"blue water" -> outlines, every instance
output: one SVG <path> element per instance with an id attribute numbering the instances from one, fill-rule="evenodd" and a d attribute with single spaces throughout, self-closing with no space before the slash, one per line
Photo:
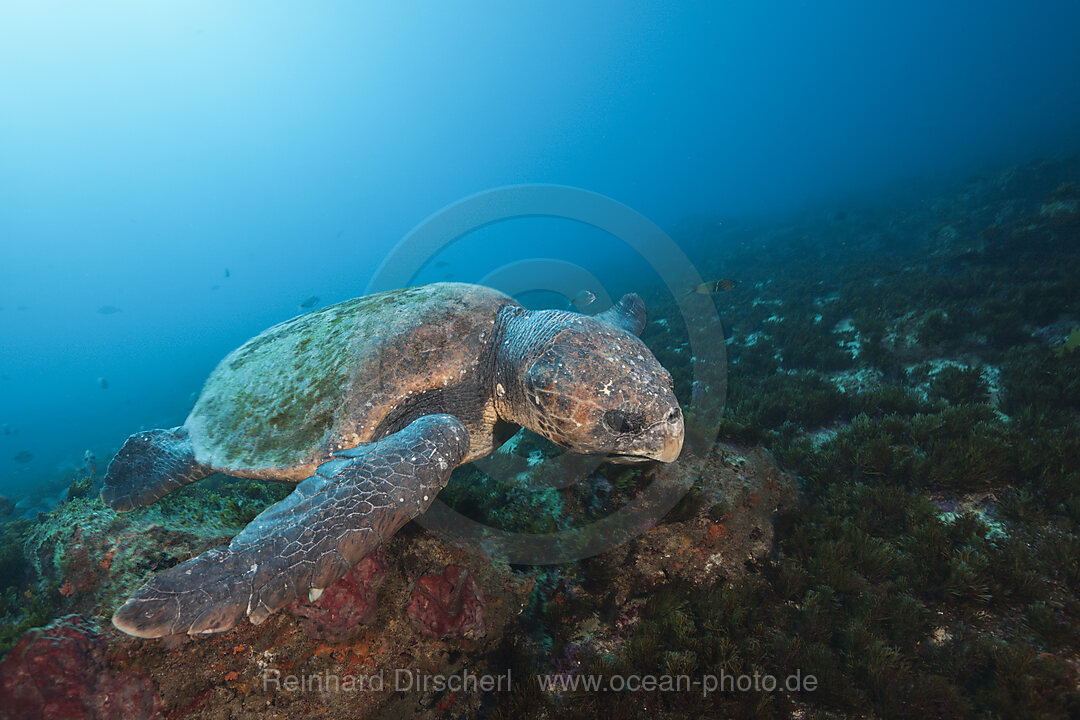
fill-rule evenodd
<path id="1" fill-rule="evenodd" d="M 0 492 L 15 496 L 51 483 L 58 489 L 89 448 L 102 465 L 131 431 L 181 423 L 204 378 L 224 353 L 267 326 L 294 315 L 309 295 L 326 304 L 361 294 L 389 248 L 425 218 L 465 196 L 510 183 L 560 183 L 596 191 L 628 205 L 673 233 L 695 217 L 728 223 L 773 217 L 815 205 L 885 198 L 905 187 L 939 185 L 981 170 L 1080 147 L 1080 3 L 1020 2 L 382 3 L 60 2 L 6 0 L 0 7 L 0 420 Z M 556 256 L 587 269 L 616 292 L 647 275 L 628 250 L 598 231 L 550 219 L 505 222 L 464 238 L 416 278 L 475 280 L 514 260 Z M 709 249 L 685 243 L 699 261 Z"/>

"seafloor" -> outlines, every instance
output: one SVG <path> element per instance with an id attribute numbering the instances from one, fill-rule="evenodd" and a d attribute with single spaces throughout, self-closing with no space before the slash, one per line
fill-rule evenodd
<path id="1" fill-rule="evenodd" d="M 904 201 L 810 212 L 783 222 L 733 227 L 702 221 L 680 229 L 678 239 L 708 260 L 706 279 L 731 279 L 714 298 L 727 337 L 728 397 L 718 440 L 708 451 L 675 467 L 691 490 L 654 528 L 624 544 L 582 561 L 549 566 L 509 565 L 495 553 L 464 552 L 412 523 L 322 598 L 220 635 L 190 640 L 140 641 L 113 630 L 108 615 L 148 575 L 226 540 L 288 487 L 215 477 L 142 510 L 118 516 L 99 503 L 93 477 L 74 477 L 64 503 L 35 517 L 19 517 L 9 502 L 0 540 L 0 717 L 343 718 L 409 717 L 574 718 L 1059 718 L 1080 717 L 1080 254 L 1080 159 L 1034 162 L 931 193 L 911 187 Z M 653 479 L 654 467 L 601 466 L 566 488 L 551 484 L 552 448 L 525 436 L 503 452 L 504 481 L 462 467 L 440 497 L 477 521 L 520 533 L 548 532 L 589 522 L 625 504 Z M 688 347 L 673 305 L 653 304 L 644 338 L 675 376 L 684 401 L 691 393 Z M 746 689 L 665 688 L 663 677 L 725 678 L 815 677 L 796 691 L 770 691 L 758 680 Z M 493 689 L 395 688 L 394 672 L 406 668 L 412 676 L 510 675 L 510 682 Z M 353 691 L 267 685 L 268 672 L 305 677 L 385 677 Z M 602 690 L 573 686 L 574 678 L 602 677 Z M 614 676 L 637 690 L 612 691 Z"/>

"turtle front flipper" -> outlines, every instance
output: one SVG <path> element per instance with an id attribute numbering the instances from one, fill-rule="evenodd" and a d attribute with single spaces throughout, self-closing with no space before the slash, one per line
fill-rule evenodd
<path id="1" fill-rule="evenodd" d="M 642 299 L 635 293 L 627 293 L 615 305 L 607 310 L 596 315 L 597 319 L 619 328 L 636 336 L 640 336 L 646 324 L 646 311 Z"/>
<path id="2" fill-rule="evenodd" d="M 112 616 L 115 626 L 129 634 L 141 637 L 224 632 L 246 615 L 256 624 L 297 598 L 328 587 L 409 520 L 425 510 L 469 451 L 469 434 L 462 423 L 450 415 L 430 415 L 419 418 L 400 431 L 377 442 L 340 452 L 323 464 L 288 497 L 259 514 L 228 546 L 215 548 L 157 575 L 139 590 Z"/>
<path id="3" fill-rule="evenodd" d="M 187 431 L 182 427 L 168 429 L 159 429 L 140 432 L 131 435 L 110 463 L 105 476 L 101 496 L 104 503 L 115 510 L 126 511 L 150 504 L 169 493 L 185 485 L 209 476 L 213 471 L 197 461 Z"/>

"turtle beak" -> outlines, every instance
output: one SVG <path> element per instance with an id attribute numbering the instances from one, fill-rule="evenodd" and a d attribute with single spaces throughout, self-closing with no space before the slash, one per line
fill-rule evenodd
<path id="1" fill-rule="evenodd" d="M 681 453 L 683 442 L 683 435 L 681 432 L 676 436 L 669 436 L 661 452 L 653 456 L 658 461 L 667 463 L 676 461 Z"/>
<path id="2" fill-rule="evenodd" d="M 681 411 L 676 407 L 664 422 L 662 430 L 662 445 L 659 451 L 648 455 L 653 459 L 666 463 L 673 462 L 678 459 L 682 449 L 684 437 L 684 424 Z"/>
<path id="3" fill-rule="evenodd" d="M 668 463 L 677 460 L 681 452 L 684 438 L 684 422 L 681 410 L 676 403 L 661 421 L 657 423 L 647 430 L 638 451 L 628 454 L 609 456 L 609 461 L 619 463 L 631 463 L 652 460 Z"/>

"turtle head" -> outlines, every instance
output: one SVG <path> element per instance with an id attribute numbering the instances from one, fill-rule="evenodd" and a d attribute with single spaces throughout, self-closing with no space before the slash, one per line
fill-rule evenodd
<path id="1" fill-rule="evenodd" d="M 607 455 L 614 462 L 657 460 L 670 463 L 679 456 L 683 441 L 683 416 L 673 390 L 673 379 L 637 335 L 644 326 L 644 307 L 638 295 L 629 294 L 610 310 L 594 317 L 556 310 L 530 311 L 512 305 L 500 311 L 494 394 L 497 413 L 504 419 L 526 427 L 574 453 Z"/>

